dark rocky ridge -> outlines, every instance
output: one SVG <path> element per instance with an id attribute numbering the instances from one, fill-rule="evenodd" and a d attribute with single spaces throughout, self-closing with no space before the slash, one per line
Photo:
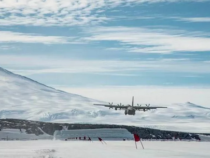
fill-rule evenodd
<path id="1" fill-rule="evenodd" d="M 131 126 L 120 125 L 100 124 L 78 124 L 58 123 L 41 122 L 37 121 L 22 120 L 14 119 L 0 119 L 0 130 L 9 128 L 12 129 L 21 129 L 19 130 L 25 129 L 28 134 L 32 133 L 37 135 L 41 135 L 44 133 L 38 128 L 40 128 L 46 133 L 50 135 L 53 135 L 54 131 L 57 130 L 62 130 L 64 126 L 68 127 L 69 130 L 74 129 L 86 129 L 107 128 L 124 128 L 128 130 L 128 131 L 132 133 L 136 133 L 140 135 L 142 139 L 173 139 L 173 138 L 177 139 L 186 140 L 195 139 L 199 140 L 199 134 L 197 133 L 189 133 L 185 132 L 169 131 L 162 130 L 147 128 Z M 203 134 L 206 135 L 210 135 L 210 134 Z"/>

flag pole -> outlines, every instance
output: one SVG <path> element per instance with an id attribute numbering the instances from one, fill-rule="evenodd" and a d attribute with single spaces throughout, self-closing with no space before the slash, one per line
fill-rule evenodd
<path id="1" fill-rule="evenodd" d="M 142 141 L 140 140 L 143 150 L 144 148 Z"/>
<path id="2" fill-rule="evenodd" d="M 137 144 L 135 140 L 135 145 L 137 150 Z"/>

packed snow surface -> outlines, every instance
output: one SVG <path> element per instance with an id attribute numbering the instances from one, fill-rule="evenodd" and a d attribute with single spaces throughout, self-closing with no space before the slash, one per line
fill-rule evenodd
<path id="1" fill-rule="evenodd" d="M 91 158 L 141 158 L 139 157 L 146 158 L 209 158 L 210 154 L 209 148 L 210 144 L 209 142 L 179 142 L 181 141 L 174 142 L 152 141 L 143 141 L 143 143 L 145 150 L 142 149 L 140 142 L 137 143 L 138 149 L 135 148 L 134 141 L 106 141 L 106 144 L 102 144 L 101 142 L 97 141 L 92 142 L 86 141 L 48 141 L 0 141 L 0 158 L 62 158 L 68 158 L 73 157 L 78 158 L 82 158 L 86 157 Z"/>
<path id="2" fill-rule="evenodd" d="M 77 123 L 98 123 L 132 125 L 154 128 L 172 130 L 195 132 L 210 132 L 210 109 L 206 107 L 200 106 L 189 102 L 180 104 L 167 105 L 169 108 L 153 110 L 146 112 L 137 112 L 135 116 L 125 116 L 123 111 L 116 111 L 112 109 L 110 111 L 107 107 L 94 106 L 93 103 L 103 103 L 96 100 L 87 98 L 79 95 L 67 93 L 47 86 L 22 76 L 14 74 L 4 69 L 0 68 L 0 118 L 12 118 L 43 121 L 54 122 Z"/>

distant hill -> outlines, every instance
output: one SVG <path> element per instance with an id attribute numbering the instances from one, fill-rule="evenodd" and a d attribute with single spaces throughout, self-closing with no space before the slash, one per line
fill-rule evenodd
<path id="1" fill-rule="evenodd" d="M 20 139 L 53 139 L 53 135 L 56 129 L 57 130 L 65 130 L 86 129 L 91 129 L 106 128 L 104 129 L 111 128 L 122 128 L 126 129 L 133 134 L 135 133 L 139 135 L 142 139 L 165 140 L 200 140 L 200 134 L 196 133 L 181 132 L 173 131 L 158 130 L 156 129 L 144 128 L 132 126 L 119 125 L 101 124 L 78 124 L 56 123 L 50 123 L 34 121 L 23 120 L 11 119 L 1 119 L 0 121 L 0 138 L 7 139 L 16 139 L 16 137 Z M 208 139 L 210 134 L 202 134 L 202 138 L 205 138 L 204 141 Z M 16 132 L 13 136 L 10 132 L 14 130 L 18 131 L 18 136 Z M 7 135 L 5 131 L 9 131 Z M 3 135 L 2 137 L 2 133 L 1 131 L 3 131 Z"/>

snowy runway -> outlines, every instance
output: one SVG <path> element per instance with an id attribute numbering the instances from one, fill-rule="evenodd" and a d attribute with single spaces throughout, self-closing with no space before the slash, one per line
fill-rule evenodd
<path id="1" fill-rule="evenodd" d="M 49 141 L 43 140 L 45 141 L 0 141 L 0 158 L 71 158 L 69 157 L 78 158 L 88 157 L 93 158 L 126 158 L 130 157 L 135 158 L 139 157 L 146 158 L 206 158 L 210 158 L 210 149 L 209 151 L 210 142 L 172 142 L 150 141 L 142 141 L 146 149 L 142 150 L 140 142 L 138 144 L 138 150 L 135 149 L 135 145 L 133 141 L 107 141 L 107 145 L 103 145 L 99 142 L 93 141 L 95 142 L 71 141 Z"/>

